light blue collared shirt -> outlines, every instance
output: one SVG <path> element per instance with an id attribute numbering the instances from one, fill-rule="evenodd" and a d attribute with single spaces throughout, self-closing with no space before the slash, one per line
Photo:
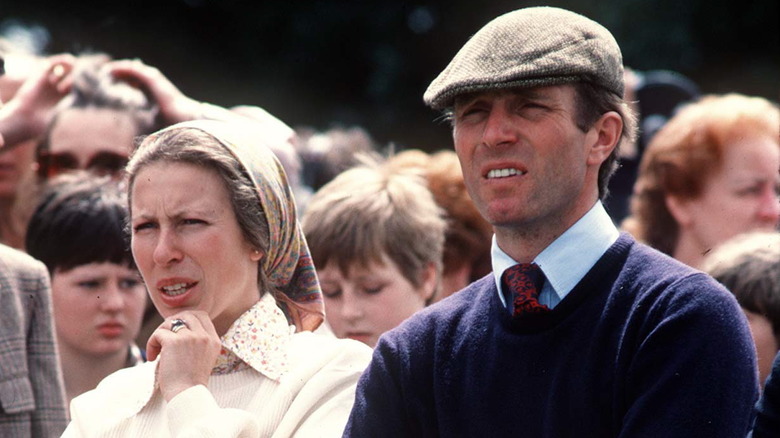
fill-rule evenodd
<path id="1" fill-rule="evenodd" d="M 541 269 L 546 279 L 538 301 L 552 309 L 563 300 L 619 237 L 619 232 L 599 200 L 586 214 L 547 247 L 533 260 Z M 492 241 L 491 253 L 493 273 L 501 302 L 506 308 L 506 302 L 501 290 L 501 276 L 506 269 L 518 263 L 499 248 L 494 234 Z"/>

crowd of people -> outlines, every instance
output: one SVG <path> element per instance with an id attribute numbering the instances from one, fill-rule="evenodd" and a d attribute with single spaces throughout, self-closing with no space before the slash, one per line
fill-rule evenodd
<path id="1" fill-rule="evenodd" d="M 674 72 L 638 72 L 624 67 L 620 48 L 607 28 L 581 15 L 554 7 L 530 7 L 500 15 L 473 35 L 423 94 L 424 102 L 451 122 L 454 149 L 383 148 L 361 127 L 293 128 L 258 106 L 220 107 L 185 96 L 160 70 L 139 60 L 112 59 L 108 54 L 31 55 L 0 42 L 0 56 L 11 73 L 0 80 L 0 437 L 165 436 L 534 436 L 670 436 L 747 437 L 780 436 L 780 105 L 766 98 L 739 94 L 702 94 L 693 82 Z"/>

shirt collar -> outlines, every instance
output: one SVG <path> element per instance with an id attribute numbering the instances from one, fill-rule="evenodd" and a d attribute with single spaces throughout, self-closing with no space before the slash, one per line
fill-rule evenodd
<path id="1" fill-rule="evenodd" d="M 600 200 L 581 218 L 539 254 L 533 261 L 540 267 L 553 291 L 562 300 L 576 285 L 595 264 L 619 236 L 619 232 L 604 208 Z M 506 306 L 504 297 L 501 293 L 501 276 L 506 269 L 518 263 L 498 247 L 494 234 L 492 241 L 491 252 L 493 273 L 501 301 Z"/>
<path id="2" fill-rule="evenodd" d="M 266 293 L 260 300 L 236 320 L 221 339 L 223 348 L 213 372 L 215 374 L 228 371 L 231 367 L 235 369 L 236 363 L 235 358 L 239 359 L 252 368 L 269 378 L 278 381 L 289 369 L 289 363 L 287 357 L 287 346 L 295 327 L 288 324 L 285 316 L 270 293 Z"/>

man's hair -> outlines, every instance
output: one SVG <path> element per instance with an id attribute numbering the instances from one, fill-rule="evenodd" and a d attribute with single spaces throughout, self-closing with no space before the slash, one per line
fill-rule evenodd
<path id="1" fill-rule="evenodd" d="M 439 209 L 421 176 L 396 170 L 376 163 L 365 163 L 342 173 L 322 188 L 309 201 L 301 223 L 316 267 L 323 268 L 332 262 L 346 275 L 352 266 L 368 267 L 371 263 L 385 263 L 383 256 L 387 256 L 398 268 L 406 280 L 416 287 L 422 286 L 424 270 L 433 263 L 439 278 L 441 270 L 442 251 L 446 224 Z"/>
<path id="2" fill-rule="evenodd" d="M 745 310 L 765 316 L 771 323 L 775 338 L 780 342 L 780 232 L 755 231 L 743 234 L 731 239 L 714 250 L 705 260 L 703 269 L 733 293 L 741 307 Z"/>
<path id="3" fill-rule="evenodd" d="M 72 172 L 52 179 L 45 189 L 41 198 L 29 222 L 26 237 L 26 249 L 29 254 L 44 263 L 51 274 L 58 270 L 67 271 L 84 264 L 108 262 L 136 269 L 125 230 L 127 219 L 127 203 L 123 188 L 117 183 L 106 177 L 99 177 L 82 172 Z"/>
<path id="4" fill-rule="evenodd" d="M 769 137 L 780 147 L 780 110 L 776 104 L 759 97 L 750 97 L 738 94 L 706 96 L 694 103 L 686 105 L 658 131 L 644 152 L 631 203 L 631 214 L 622 224 L 624 229 L 651 246 L 667 254 L 673 254 L 679 237 L 679 225 L 667 207 L 666 198 L 671 195 L 685 200 L 698 199 L 712 176 L 721 170 L 726 148 L 738 146 L 739 140 L 745 137 Z"/>
<path id="5" fill-rule="evenodd" d="M 584 132 L 590 129 L 596 121 L 606 113 L 612 111 L 617 112 L 622 119 L 623 125 L 620 139 L 612 152 L 599 168 L 598 181 L 599 199 L 604 200 L 608 194 L 608 182 L 617 167 L 617 159 L 620 148 L 635 141 L 637 126 L 636 115 L 624 99 L 605 89 L 589 82 L 574 82 L 576 107 L 575 124 Z"/>

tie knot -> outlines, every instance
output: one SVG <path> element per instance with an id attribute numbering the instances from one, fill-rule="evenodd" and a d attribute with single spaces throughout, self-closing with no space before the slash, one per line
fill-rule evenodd
<path id="1" fill-rule="evenodd" d="M 539 266 L 534 263 L 520 263 L 512 266 L 505 271 L 503 275 L 505 283 L 511 287 L 518 282 L 522 282 L 523 287 L 532 287 L 537 290 L 541 289 L 544 281 L 544 275 Z"/>
<path id="2" fill-rule="evenodd" d="M 507 288 L 507 292 L 510 294 L 513 305 L 513 315 L 517 316 L 524 313 L 537 313 L 549 310 L 547 306 L 543 305 L 538 302 L 538 297 L 544 282 L 544 275 L 538 265 L 525 263 L 515 265 L 507 269 L 502 276 L 503 283 Z"/>

